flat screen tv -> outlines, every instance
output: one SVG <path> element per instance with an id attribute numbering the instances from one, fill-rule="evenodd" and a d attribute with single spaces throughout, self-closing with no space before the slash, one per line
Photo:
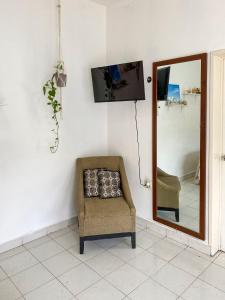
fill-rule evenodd
<path id="1" fill-rule="evenodd" d="M 95 68 L 91 68 L 93 86 L 94 96 L 95 102 L 105 102 L 126 101 L 145 100 L 144 78 L 143 69 L 143 61 L 135 61 L 135 62 L 113 65 Z"/>
<path id="2" fill-rule="evenodd" d="M 170 67 L 165 67 L 157 70 L 157 100 L 162 101 L 166 101 L 168 98 L 168 89 L 170 74 Z"/>

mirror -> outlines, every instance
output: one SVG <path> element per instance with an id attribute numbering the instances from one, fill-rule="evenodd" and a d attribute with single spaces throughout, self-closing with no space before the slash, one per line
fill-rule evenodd
<path id="1" fill-rule="evenodd" d="M 206 53 L 192 56 L 157 62 L 153 64 L 153 216 L 155 220 L 192 235 L 201 239 L 205 239 L 205 169 L 206 111 Z"/>

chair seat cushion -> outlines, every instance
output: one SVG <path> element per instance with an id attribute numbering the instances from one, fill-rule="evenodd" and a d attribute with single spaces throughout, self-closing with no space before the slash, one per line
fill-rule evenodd
<path id="1" fill-rule="evenodd" d="M 95 217 L 99 218 L 100 217 L 121 216 L 130 216 L 131 212 L 129 207 L 126 201 L 123 197 L 111 198 L 106 200 L 98 198 L 94 197 L 96 198 L 85 198 L 85 217 L 89 218 L 90 217 Z"/>

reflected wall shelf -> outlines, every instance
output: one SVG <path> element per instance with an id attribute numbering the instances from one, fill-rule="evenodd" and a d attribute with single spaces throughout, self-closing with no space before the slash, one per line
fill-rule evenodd
<path id="1" fill-rule="evenodd" d="M 183 93 L 182 95 L 186 96 L 187 95 L 191 95 L 198 96 L 199 95 L 200 97 L 201 93 Z"/>

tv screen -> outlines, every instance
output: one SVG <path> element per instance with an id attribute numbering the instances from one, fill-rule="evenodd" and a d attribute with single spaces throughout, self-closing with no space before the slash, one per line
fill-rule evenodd
<path id="1" fill-rule="evenodd" d="M 168 99 L 168 89 L 170 74 L 170 67 L 165 67 L 157 70 L 157 100 L 159 100 L 164 101 Z"/>
<path id="2" fill-rule="evenodd" d="M 93 85 L 94 95 L 95 102 L 106 102 L 140 100 L 145 100 L 144 78 L 143 69 L 143 61 L 138 61 L 122 64 L 113 65 L 95 68 L 91 69 Z"/>

